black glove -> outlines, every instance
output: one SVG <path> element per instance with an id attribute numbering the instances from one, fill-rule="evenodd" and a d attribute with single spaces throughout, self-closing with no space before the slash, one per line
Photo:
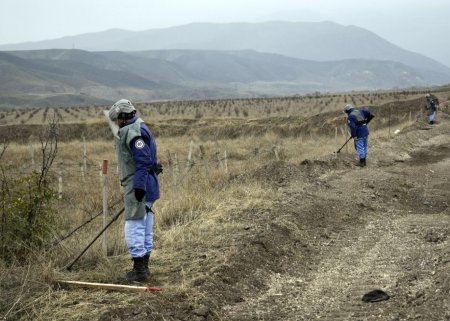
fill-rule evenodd
<path id="1" fill-rule="evenodd" d="M 146 192 L 145 190 L 137 188 L 134 189 L 135 193 L 135 197 L 138 202 L 142 202 L 145 196 Z"/>
<path id="2" fill-rule="evenodd" d="M 163 171 L 163 167 L 161 163 L 157 163 L 156 165 L 151 168 L 150 168 L 148 172 L 153 175 L 158 175 L 162 173 Z"/>
<path id="3" fill-rule="evenodd" d="M 367 116 L 366 123 L 367 125 L 375 116 L 371 114 L 370 114 L 368 118 Z"/>
<path id="4" fill-rule="evenodd" d="M 162 173 L 163 171 L 163 167 L 161 163 L 157 163 L 157 165 L 155 167 L 154 171 L 156 175 L 158 175 Z"/>

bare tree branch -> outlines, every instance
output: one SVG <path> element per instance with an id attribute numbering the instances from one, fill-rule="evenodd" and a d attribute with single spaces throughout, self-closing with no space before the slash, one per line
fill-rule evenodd
<path id="1" fill-rule="evenodd" d="M 3 142 L 3 146 L 1 148 L 0 155 L 0 159 L 2 158 L 9 144 L 9 142 Z"/>

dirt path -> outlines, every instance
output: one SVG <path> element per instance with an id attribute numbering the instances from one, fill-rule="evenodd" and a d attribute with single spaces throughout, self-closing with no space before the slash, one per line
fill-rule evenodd
<path id="1" fill-rule="evenodd" d="M 418 124 L 388 141 L 378 142 L 371 146 L 367 168 L 361 169 L 354 166 L 354 155 L 341 155 L 318 161 L 306 161 L 297 167 L 288 168 L 289 175 L 284 174 L 280 182 L 283 198 L 270 215 L 271 224 L 260 235 L 264 254 L 280 264 L 271 264 L 268 272 L 256 262 L 253 273 L 262 278 L 265 285 L 245 292 L 237 303 L 225 306 L 222 311 L 224 320 L 450 320 L 450 179 L 450 122 L 445 117 L 440 124 L 432 127 Z M 361 299 L 364 294 L 375 289 L 381 289 L 391 296 L 389 300 L 366 304 Z M 243 287 L 248 283 L 242 280 Z"/>

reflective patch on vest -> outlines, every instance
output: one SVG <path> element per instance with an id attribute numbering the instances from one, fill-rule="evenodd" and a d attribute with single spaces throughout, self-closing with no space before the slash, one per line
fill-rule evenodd
<path id="1" fill-rule="evenodd" d="M 137 139 L 135 143 L 135 147 L 138 149 L 140 149 L 144 148 L 145 144 L 143 140 L 141 139 Z"/>

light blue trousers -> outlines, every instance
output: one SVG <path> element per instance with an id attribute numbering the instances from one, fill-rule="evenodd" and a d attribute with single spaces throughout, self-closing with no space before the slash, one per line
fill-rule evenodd
<path id="1" fill-rule="evenodd" d="M 430 123 L 434 121 L 436 116 L 436 111 L 432 112 L 428 115 L 428 122 Z"/>
<path id="2" fill-rule="evenodd" d="M 126 220 L 124 229 L 125 233 L 125 239 L 129 253 L 133 258 L 137 257 L 141 257 L 151 252 L 153 248 L 153 227 L 154 215 L 150 210 L 143 218 L 139 219 L 134 219 Z M 153 204 L 150 202 L 146 202 L 147 207 L 151 209 Z"/>
<path id="3" fill-rule="evenodd" d="M 355 148 L 359 157 L 359 159 L 364 159 L 367 157 L 368 151 L 368 137 L 359 137 L 355 139 Z"/>

